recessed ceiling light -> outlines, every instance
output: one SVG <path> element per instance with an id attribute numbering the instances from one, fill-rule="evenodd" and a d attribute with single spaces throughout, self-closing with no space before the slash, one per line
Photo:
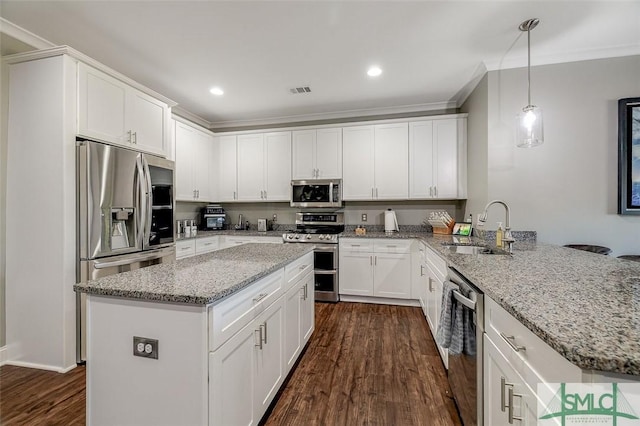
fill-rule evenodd
<path id="1" fill-rule="evenodd" d="M 382 71 L 378 66 L 373 66 L 368 69 L 367 74 L 372 77 L 376 77 L 380 75 L 381 75 Z"/>
<path id="2" fill-rule="evenodd" d="M 220 96 L 224 94 L 224 92 L 221 88 L 217 87 L 214 87 L 210 89 L 210 93 L 217 96 Z"/>

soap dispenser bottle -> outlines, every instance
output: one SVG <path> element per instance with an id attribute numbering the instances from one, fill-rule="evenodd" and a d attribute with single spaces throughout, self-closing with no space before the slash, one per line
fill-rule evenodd
<path id="1" fill-rule="evenodd" d="M 496 233 L 496 247 L 502 248 L 503 244 L 503 238 L 504 232 L 502 226 L 502 222 L 498 222 L 498 227 Z"/>

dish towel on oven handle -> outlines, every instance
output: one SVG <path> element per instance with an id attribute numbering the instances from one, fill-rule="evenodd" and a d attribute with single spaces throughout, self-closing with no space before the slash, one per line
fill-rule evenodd
<path id="1" fill-rule="evenodd" d="M 452 355 L 464 353 L 470 356 L 474 356 L 476 352 L 475 330 L 475 326 L 473 322 L 473 311 L 464 308 L 462 304 L 457 302 L 454 297 L 454 290 L 460 291 L 459 286 L 451 281 L 445 281 L 443 290 L 440 319 L 436 335 L 436 342 L 441 346 L 448 349 Z"/>

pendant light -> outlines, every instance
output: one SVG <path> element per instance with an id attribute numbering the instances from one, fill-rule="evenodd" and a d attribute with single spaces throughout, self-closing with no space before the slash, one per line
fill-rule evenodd
<path id="1" fill-rule="evenodd" d="M 520 23 L 519 30 L 527 32 L 527 36 L 528 64 L 527 68 L 528 76 L 528 103 L 517 116 L 516 133 L 516 143 L 518 147 L 526 148 L 538 146 L 544 142 L 543 131 L 543 123 L 542 110 L 531 103 L 531 59 L 530 32 L 539 24 L 539 19 L 533 18 Z"/>

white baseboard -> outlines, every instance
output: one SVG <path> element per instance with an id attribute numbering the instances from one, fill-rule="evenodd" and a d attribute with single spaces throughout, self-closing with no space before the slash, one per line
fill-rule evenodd
<path id="1" fill-rule="evenodd" d="M 5 361 L 3 365 L 9 365 L 21 367 L 39 369 L 41 370 L 52 371 L 60 373 L 65 373 L 74 369 L 78 365 L 74 364 L 72 366 L 66 367 L 59 367 L 47 365 L 26 362 L 16 361 Z"/>
<path id="2" fill-rule="evenodd" d="M 400 299 L 390 298 L 372 297 L 362 296 L 344 295 L 340 294 L 340 302 L 351 302 L 364 303 L 377 304 L 394 305 L 401 306 L 420 307 L 420 302 L 417 300 Z"/>
<path id="3" fill-rule="evenodd" d="M 2 346 L 4 347 L 0 347 L 0 366 L 4 365 L 6 363 L 7 353 L 7 346 Z"/>

